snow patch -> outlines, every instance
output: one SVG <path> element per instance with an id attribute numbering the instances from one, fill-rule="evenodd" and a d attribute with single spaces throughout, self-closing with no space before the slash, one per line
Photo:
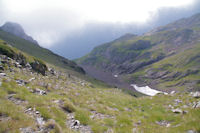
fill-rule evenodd
<path id="1" fill-rule="evenodd" d="M 137 85 L 133 84 L 130 85 L 135 88 L 135 90 L 146 95 L 151 96 L 155 96 L 155 95 L 160 93 L 168 95 L 166 94 L 168 93 L 160 91 L 153 89 L 148 86 L 142 87 L 138 87 Z"/>
<path id="2" fill-rule="evenodd" d="M 114 75 L 115 78 L 119 77 L 117 76 L 119 75 Z"/>

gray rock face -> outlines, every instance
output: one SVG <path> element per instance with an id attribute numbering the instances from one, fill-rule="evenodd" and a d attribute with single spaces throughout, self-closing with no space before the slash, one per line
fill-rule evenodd
<path id="1" fill-rule="evenodd" d="M 3 31 L 8 32 L 14 35 L 24 39 L 38 45 L 38 42 L 32 38 L 32 37 L 27 35 L 24 31 L 23 29 L 19 24 L 11 22 L 7 22 L 1 27 L 0 27 Z"/>

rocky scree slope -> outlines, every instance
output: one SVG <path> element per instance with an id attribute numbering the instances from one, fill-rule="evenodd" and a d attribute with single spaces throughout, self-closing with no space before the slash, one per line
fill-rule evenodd
<path id="1" fill-rule="evenodd" d="M 153 97 L 144 97 L 136 98 L 115 88 L 110 88 L 93 83 L 91 83 L 79 78 L 74 75 L 66 73 L 66 69 L 50 66 L 44 62 L 39 60 L 35 57 L 30 56 L 11 46 L 6 42 L 0 39 L 0 132 L 39 133 L 78 133 L 136 133 L 140 132 L 149 133 L 176 133 L 198 133 L 200 130 L 200 92 L 190 93 L 173 93 L 169 95 L 160 95 Z"/>
<path id="2" fill-rule="evenodd" d="M 175 90 L 179 91 L 188 90 L 186 91 L 196 90 L 200 90 L 200 74 L 199 70 L 200 66 L 200 22 L 200 14 L 193 15 L 189 18 L 185 18 L 172 23 L 165 26 L 159 27 L 143 35 L 139 36 L 134 35 L 131 37 L 125 38 L 127 37 L 120 37 L 126 39 L 117 39 L 109 43 L 104 44 L 97 47 L 93 49 L 91 53 L 77 60 L 77 63 L 81 65 L 87 72 L 99 79 L 103 80 L 101 73 L 110 73 L 111 77 L 109 78 L 114 80 L 115 78 L 119 82 L 109 82 L 117 86 L 123 83 L 129 85 L 133 83 L 141 85 L 148 85 L 154 88 L 169 91 Z M 94 73 L 98 70 L 98 74 Z"/>
<path id="3" fill-rule="evenodd" d="M 3 26 L 0 29 L 0 38 L 6 41 L 11 45 L 24 52 L 39 59 L 46 61 L 46 62 L 63 68 L 68 69 L 74 70 L 80 73 L 85 74 L 84 70 L 76 64 L 76 63 L 65 58 L 56 54 L 49 50 L 41 47 L 38 45 L 36 45 L 30 41 L 28 41 L 22 37 L 15 34 L 21 34 L 21 33 L 23 30 L 21 26 L 19 26 L 19 24 L 8 22 L 10 23 L 7 23 Z M 19 32 L 15 29 L 20 29 Z M 16 28 L 17 27 L 19 28 Z"/>

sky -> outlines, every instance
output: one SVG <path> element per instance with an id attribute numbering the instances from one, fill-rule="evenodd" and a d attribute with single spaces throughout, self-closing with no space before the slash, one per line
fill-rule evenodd
<path id="1" fill-rule="evenodd" d="M 199 12 L 200 10 L 200 0 L 0 0 L 0 25 L 3 25 L 6 21 L 10 21 L 18 23 L 24 28 L 26 33 L 30 35 L 39 42 L 42 47 L 48 48 L 57 53 L 68 58 L 72 59 L 80 57 L 86 54 L 98 45 L 112 40 L 126 33 L 141 34 L 150 30 L 155 27 L 166 24 L 183 17 L 187 17 Z"/>

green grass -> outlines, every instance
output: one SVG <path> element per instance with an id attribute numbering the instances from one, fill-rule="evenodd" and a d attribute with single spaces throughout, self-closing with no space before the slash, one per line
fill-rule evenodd
<path id="1" fill-rule="evenodd" d="M 47 49 L 41 47 L 37 45 L 26 40 L 20 38 L 9 33 L 5 32 L 1 30 L 0 31 L 0 38 L 4 40 L 14 47 L 15 47 L 20 50 L 26 53 L 39 59 L 43 60 L 48 63 L 58 66 L 63 68 L 68 69 L 74 70 L 81 73 L 85 73 L 84 72 L 80 67 L 76 65 L 76 63 L 58 55 L 54 53 Z"/>
<path id="2" fill-rule="evenodd" d="M 80 75 L 78 77 L 74 71 L 70 78 L 65 74 L 68 70 L 51 65 L 54 69 L 64 75 L 55 76 L 51 75 L 43 76 L 34 72 L 32 74 L 28 71 L 17 68 L 11 65 L 15 72 L 10 72 L 8 68 L 4 72 L 8 75 L 1 80 L 2 84 L 0 87 L 0 117 L 10 118 L 8 120 L 0 121 L 0 132 L 19 132 L 19 128 L 28 127 L 36 128 L 36 121 L 25 113 L 25 109 L 30 107 L 38 110 L 46 122 L 46 127 L 53 125 L 56 127 L 50 132 L 63 133 L 77 132 L 68 128 L 66 124 L 67 119 L 69 113 L 73 113 L 76 119 L 80 121 L 81 124 L 91 127 L 91 130 L 95 133 L 100 133 L 109 131 L 116 133 L 132 133 L 133 129 L 139 132 L 150 133 L 180 133 L 190 130 L 200 131 L 200 108 L 194 109 L 192 107 L 193 102 L 196 102 L 200 100 L 192 97 L 187 93 L 178 93 L 173 96 L 169 95 L 160 95 L 153 97 L 147 97 L 143 96 L 136 98 L 121 90 L 108 86 L 101 82 L 84 76 L 82 79 Z M 165 64 L 172 63 L 174 67 L 177 64 L 167 59 L 155 64 L 154 68 L 162 66 L 165 69 L 173 69 Z M 200 78 L 198 75 L 191 75 L 178 80 L 169 82 L 166 85 L 173 84 L 182 80 L 194 80 Z M 185 114 L 174 114 L 169 107 L 170 105 L 189 112 Z M 34 76 L 36 78 L 24 86 L 20 86 L 16 83 L 15 79 L 22 79 L 27 81 Z M 23 100 L 24 103 L 17 105 L 8 99 L 9 94 L 15 94 L 13 97 L 19 100 Z M 33 90 L 37 88 L 47 91 L 47 95 L 39 95 L 31 92 L 30 90 Z M 167 127 L 156 124 L 157 121 L 169 121 L 171 125 Z M 145 68 L 131 76 L 135 78 L 145 74 Z M 103 118 L 90 118 L 94 111 L 105 117 Z M 183 102 L 174 106 L 174 99 L 179 99 Z M 194 54 L 189 50 L 184 53 L 187 55 Z M 189 61 L 185 55 L 181 61 Z M 27 58 L 34 58 L 26 54 Z M 175 60 L 175 57 L 171 56 L 171 60 Z M 55 103 L 58 99 L 62 103 Z M 183 108 L 183 105 L 187 105 L 187 108 Z M 163 88 L 166 84 L 162 84 Z M 48 82 L 48 87 L 45 86 Z M 80 84 L 84 82 L 85 85 Z"/>
<path id="3" fill-rule="evenodd" d="M 17 125 L 11 122 L 12 129 L 6 126 L 2 123 L 0 124 L 2 131 L 8 130 L 13 132 L 18 130 L 20 126 L 21 127 L 26 127 L 30 125 L 34 128 L 34 121 L 24 114 L 24 110 L 19 106 L 7 100 L 6 98 L 9 92 L 16 93 L 16 97 L 28 101 L 28 105 L 25 105 L 26 108 L 31 107 L 35 107 L 48 122 L 51 118 L 55 120 L 56 128 L 53 132 L 70 132 L 65 123 L 67 119 L 67 113 L 57 104 L 52 101 L 57 100 L 64 100 L 67 107 L 71 109 L 76 108 L 73 111 L 75 115 L 75 118 L 79 120 L 81 124 L 89 125 L 93 131 L 93 132 L 98 133 L 104 132 L 108 130 L 118 133 L 131 133 L 133 128 L 137 128 L 138 132 L 155 132 L 159 131 L 168 132 L 184 132 L 191 129 L 198 131 L 200 126 L 196 123 L 200 123 L 199 114 L 200 109 L 193 109 L 187 108 L 188 113 L 184 115 L 180 114 L 176 114 L 172 113 L 170 109 L 166 108 L 169 104 L 173 104 L 173 100 L 177 98 L 184 102 L 179 105 L 180 109 L 181 107 L 186 104 L 192 103 L 198 100 L 191 97 L 187 94 L 178 94 L 174 96 L 166 96 L 162 95 L 156 96 L 152 98 L 148 97 L 144 97 L 136 98 L 129 95 L 117 89 L 100 87 L 95 88 L 86 86 L 86 87 L 80 85 L 77 81 L 72 80 L 78 84 L 70 84 L 66 85 L 61 82 L 71 82 L 71 79 L 63 78 L 59 84 L 63 85 L 65 89 L 58 90 L 50 89 L 51 91 L 44 96 L 40 96 L 36 94 L 29 92 L 26 87 L 18 86 L 14 81 L 6 82 L 5 80 L 0 88 L 0 97 L 2 102 L 0 104 L 0 112 L 12 117 L 12 121 L 19 121 Z M 104 115 L 114 116 L 113 117 L 102 119 L 90 119 L 91 111 L 92 109 Z M 167 128 L 156 124 L 156 121 L 160 121 L 162 120 L 171 121 L 171 127 Z M 40 78 L 44 78 L 42 75 L 38 75 L 39 77 L 34 81 L 26 85 L 32 88 L 38 86 L 36 84 Z M 55 79 L 46 77 L 44 81 L 46 82 L 53 83 Z M 26 73 L 22 76 L 18 75 L 18 78 L 21 79 L 25 78 L 30 74 Z M 141 121 L 141 125 L 135 126 L 138 121 Z M 180 124 L 182 125 L 172 128 L 177 125 Z M 75 95 L 79 92 L 79 96 Z M 125 108 L 129 108 L 128 112 Z M 17 113 L 14 108 L 17 108 Z"/>

